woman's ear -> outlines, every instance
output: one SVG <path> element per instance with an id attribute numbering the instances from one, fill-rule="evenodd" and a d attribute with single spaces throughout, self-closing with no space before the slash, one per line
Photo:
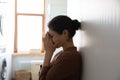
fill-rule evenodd
<path id="1" fill-rule="evenodd" d="M 64 30 L 62 34 L 67 37 L 68 35 L 69 37 L 69 33 L 68 30 Z"/>

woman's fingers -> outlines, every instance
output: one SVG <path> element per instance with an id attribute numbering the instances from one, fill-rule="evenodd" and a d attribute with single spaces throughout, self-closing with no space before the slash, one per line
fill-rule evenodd
<path id="1" fill-rule="evenodd" d="M 45 38 L 43 38 L 45 50 L 48 52 L 49 51 L 53 52 L 55 49 L 54 44 L 51 37 L 48 32 L 47 32 L 45 36 Z"/>

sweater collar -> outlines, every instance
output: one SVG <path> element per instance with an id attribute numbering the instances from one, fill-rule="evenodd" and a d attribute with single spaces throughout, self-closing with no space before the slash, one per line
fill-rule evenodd
<path id="1" fill-rule="evenodd" d="M 76 52 L 77 48 L 75 47 L 69 47 L 64 50 L 65 51 L 71 51 L 75 50 Z"/>

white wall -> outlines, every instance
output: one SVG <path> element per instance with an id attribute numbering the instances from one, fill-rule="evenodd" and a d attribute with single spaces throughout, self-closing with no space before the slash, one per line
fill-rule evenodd
<path id="1" fill-rule="evenodd" d="M 67 0 L 67 17 L 68 15 L 71 19 L 75 20 L 73 19 L 76 19 L 81 22 L 82 18 L 81 13 L 81 4 L 80 6 L 81 0 Z M 82 41 L 83 43 L 82 35 L 82 31 L 78 30 L 77 32 L 76 30 L 76 33 L 74 37 L 73 38 L 74 44 L 77 48 L 77 50 L 81 49 L 79 48 L 83 46 Z"/>
<path id="2" fill-rule="evenodd" d="M 45 18 L 45 22 L 46 32 L 48 30 L 47 25 L 50 20 L 54 17 L 58 15 L 66 15 L 67 13 L 67 0 L 46 0 L 46 9 L 45 13 L 46 11 L 45 15 L 46 14 Z"/>
<path id="3" fill-rule="evenodd" d="M 58 15 L 64 15 L 62 14 L 66 15 L 67 13 L 67 0 L 46 0 L 46 18 L 48 19 L 49 18 L 50 19 Z"/>
<path id="4" fill-rule="evenodd" d="M 80 8 L 79 7 L 76 9 L 72 9 L 76 12 L 80 12 L 80 14 L 78 14 L 78 18 L 80 15 L 82 20 L 82 25 L 84 32 L 85 33 L 81 36 L 84 40 L 84 46 L 82 49 L 83 53 L 84 67 L 84 79 L 82 80 L 120 80 L 120 35 L 119 37 L 120 31 L 120 1 L 118 0 L 80 0 L 80 4 L 79 2 Z"/>

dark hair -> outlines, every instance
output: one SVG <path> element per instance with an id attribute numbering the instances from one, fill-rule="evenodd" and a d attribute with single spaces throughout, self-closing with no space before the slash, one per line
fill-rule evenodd
<path id="1" fill-rule="evenodd" d="M 75 35 L 76 31 L 76 30 L 81 29 L 81 24 L 78 20 L 74 19 L 76 20 L 73 20 L 67 16 L 63 15 L 60 15 L 55 17 L 49 22 L 48 27 L 59 34 L 62 34 L 63 30 L 68 30 L 69 34 L 70 39 L 71 38 Z"/>

